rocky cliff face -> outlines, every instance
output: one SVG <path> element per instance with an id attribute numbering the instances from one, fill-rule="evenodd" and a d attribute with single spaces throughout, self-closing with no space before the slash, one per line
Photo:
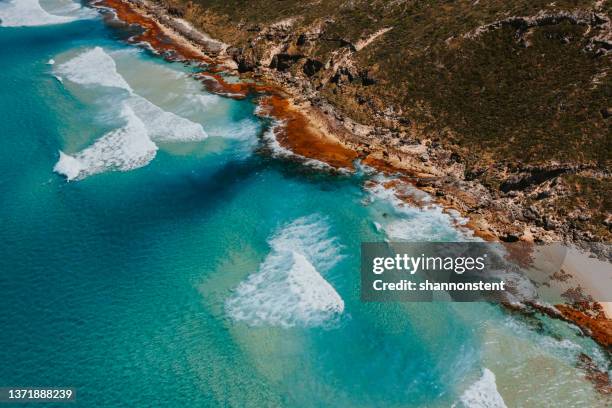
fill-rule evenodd
<path id="1" fill-rule="evenodd" d="M 231 56 L 240 72 L 271 72 L 305 100 L 342 124 L 341 139 L 357 151 L 410 171 L 419 185 L 478 220 L 481 213 L 501 219 L 502 230 L 493 232 L 505 239 L 567 239 L 610 242 L 612 235 L 612 204 L 609 192 L 612 143 L 610 128 L 612 82 L 610 78 L 611 56 L 611 5 L 605 1 L 501 1 L 419 2 L 407 0 L 379 1 L 315 1 L 159 0 L 162 5 L 230 46 L 224 50 Z"/>

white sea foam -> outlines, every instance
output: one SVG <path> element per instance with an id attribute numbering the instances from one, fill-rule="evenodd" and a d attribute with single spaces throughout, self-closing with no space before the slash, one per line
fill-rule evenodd
<path id="1" fill-rule="evenodd" d="M 370 195 L 368 201 L 379 213 L 383 213 L 384 217 L 376 216 L 378 222 L 382 227 L 389 241 L 444 241 L 473 239 L 468 233 L 457 230 L 454 223 L 461 224 L 453 216 L 445 213 L 441 207 L 434 205 L 427 205 L 422 208 L 407 204 L 396 196 L 396 191 L 392 188 L 388 188 L 383 185 L 386 179 L 382 178 L 366 188 Z M 414 189 L 415 198 L 425 203 L 429 202 L 428 197 L 421 197 L 424 193 Z"/>
<path id="2" fill-rule="evenodd" d="M 463 406 L 467 408 L 506 408 L 506 405 L 502 397 L 498 392 L 494 373 L 484 367 L 482 377 L 468 388 L 460 397 L 460 401 Z"/>
<path id="3" fill-rule="evenodd" d="M 80 179 L 90 175 L 110 170 L 128 171 L 148 164 L 156 154 L 157 147 L 148 136 L 147 129 L 142 121 L 126 103 L 122 106 L 121 116 L 126 122 L 125 126 L 107 133 L 93 144 L 75 155 L 69 155 L 60 151 L 60 158 L 54 168 L 56 172 L 65 175 L 68 180 Z"/>
<path id="4" fill-rule="evenodd" d="M 233 319 L 255 325 L 262 325 L 266 324 L 283 327 L 302 326 L 310 327 L 323 325 L 340 316 L 344 310 L 344 301 L 329 282 L 325 280 L 321 274 L 330 270 L 342 257 L 339 246 L 335 239 L 329 237 L 329 230 L 324 220 L 317 216 L 311 216 L 298 219 L 283 228 L 269 240 L 271 251 L 259 268 L 258 272 L 252 274 L 236 288 L 234 295 L 226 303 L 226 310 Z"/>
<path id="5" fill-rule="evenodd" d="M 38 0 L 9 0 L 0 2 L 0 26 L 9 27 L 40 26 L 67 23 L 84 18 L 89 18 L 98 14 L 94 11 L 83 7 L 78 3 L 71 1 L 66 1 L 65 4 L 59 4 L 50 12 L 44 9 L 41 5 Z"/>
<path id="6" fill-rule="evenodd" d="M 195 93 L 190 93 L 186 95 L 187 99 L 188 99 L 192 102 L 191 106 L 195 109 L 200 110 L 203 108 L 207 108 L 211 106 L 220 102 L 221 98 L 217 95 L 200 92 L 193 92 Z"/>
<path id="7" fill-rule="evenodd" d="M 66 176 L 68 180 L 72 180 L 78 177 L 84 169 L 83 163 L 76 158 L 65 153 L 59 150 L 59 159 L 54 168 L 54 172 L 55 171 Z"/>
<path id="8" fill-rule="evenodd" d="M 237 122 L 232 122 L 223 126 L 214 127 L 210 128 L 208 132 L 210 136 L 219 137 L 244 141 L 256 141 L 260 129 L 260 125 L 256 120 L 248 119 L 243 119 Z"/>
<path id="9" fill-rule="evenodd" d="M 151 139 L 157 141 L 201 141 L 208 137 L 201 124 L 193 122 L 187 119 L 170 112 L 165 111 L 141 96 L 133 94 L 126 102 L 136 114 L 143 121 Z"/>
<path id="10" fill-rule="evenodd" d="M 287 158 L 299 160 L 302 164 L 322 170 L 330 170 L 334 168 L 326 163 L 319 160 L 308 158 L 298 154 L 282 146 L 279 142 L 276 135 L 277 131 L 285 124 L 281 121 L 276 120 L 269 129 L 264 132 L 263 137 L 272 153 L 272 157 L 279 158 Z M 337 169 L 341 172 L 348 172 L 348 170 L 342 169 Z"/>
<path id="11" fill-rule="evenodd" d="M 100 47 L 97 47 L 87 50 L 73 58 L 55 67 L 55 72 L 61 75 L 72 82 L 82 85 L 91 85 L 121 88 L 131 93 L 132 89 L 122 76 L 118 73 L 115 61 L 105 50 Z"/>
<path id="12" fill-rule="evenodd" d="M 284 147 L 278 142 L 276 135 L 277 130 L 284 125 L 282 121 L 275 121 L 269 129 L 267 129 L 263 136 L 264 139 L 267 143 L 272 152 L 273 157 L 298 157 L 295 153 Z"/>
<path id="13" fill-rule="evenodd" d="M 147 164 L 154 158 L 157 147 L 154 142 L 181 141 L 200 141 L 208 137 L 202 126 L 178 115 L 166 111 L 134 92 L 130 86 L 118 72 L 113 58 L 100 47 L 94 47 L 57 66 L 55 72 L 63 75 L 70 81 L 79 85 L 117 88 L 128 91 L 121 103 L 121 118 L 125 121 L 125 125 L 106 134 L 89 147 L 72 156 L 60 151 L 60 159 L 53 170 L 66 176 L 68 180 L 78 179 L 108 170 L 130 170 Z M 61 81 L 61 76 L 55 76 Z"/>
<path id="14" fill-rule="evenodd" d="M 278 140 L 277 133 L 281 128 L 285 126 L 285 122 L 274 118 L 264 111 L 261 105 L 256 108 L 255 114 L 272 119 L 272 125 L 263 133 L 263 139 L 271 151 L 272 157 L 279 158 L 285 158 L 296 159 L 302 162 L 302 164 L 321 169 L 327 170 L 332 169 L 331 165 L 315 159 L 311 159 L 298 154 L 282 146 Z"/>
<path id="15" fill-rule="evenodd" d="M 11 0 L 11 1 L 0 3 L 0 25 L 7 27 L 32 26 L 36 26 L 57 24 L 61 24 L 74 21 L 75 17 L 61 16 L 51 14 L 42 8 L 38 0 Z"/>
<path id="16" fill-rule="evenodd" d="M 89 85 L 120 88 L 129 92 L 130 96 L 126 102 L 137 116 L 143 121 L 152 140 L 161 141 L 196 141 L 206 139 L 207 135 L 202 126 L 187 119 L 170 112 L 165 111 L 146 99 L 134 93 L 132 88 L 119 73 L 114 58 L 99 46 L 84 52 L 57 67 L 56 72 L 65 76 L 68 80 L 81 85 Z"/>
<path id="17" fill-rule="evenodd" d="M 80 1 L 66 0 L 55 0 L 48 5 L 48 9 L 50 13 L 56 15 L 72 17 L 76 19 L 81 19 L 90 18 L 98 16 L 98 12 L 92 8 L 83 7 Z"/>
<path id="18" fill-rule="evenodd" d="M 385 231 L 389 239 L 397 241 L 417 241 L 426 236 L 429 240 L 436 241 L 444 240 L 448 237 L 451 226 L 445 225 L 444 220 L 439 218 L 440 214 L 428 213 L 421 213 L 414 211 L 414 218 L 406 219 L 400 219 L 392 221 L 386 226 Z"/>
<path id="19" fill-rule="evenodd" d="M 55 60 L 53 59 L 49 59 L 51 60 L 48 60 L 47 64 L 49 65 L 53 65 L 55 64 Z"/>

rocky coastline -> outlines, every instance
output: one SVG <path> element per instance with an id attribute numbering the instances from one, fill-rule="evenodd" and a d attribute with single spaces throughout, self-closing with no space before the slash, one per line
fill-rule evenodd
<path id="1" fill-rule="evenodd" d="M 130 3 L 153 17 L 163 26 L 200 47 L 226 70 L 233 70 L 257 81 L 273 84 L 291 103 L 292 108 L 307 117 L 307 122 L 316 124 L 320 134 L 354 151 L 361 160 L 383 170 L 401 172 L 418 187 L 432 194 L 441 205 L 458 211 L 470 220 L 470 227 L 483 238 L 507 241 L 589 243 L 596 241 L 603 242 L 598 255 L 611 258 L 606 236 L 597 236 L 588 230 L 580 227 L 580 223 L 588 222 L 593 215 L 587 207 L 567 214 L 559 214 L 552 204 L 556 198 L 564 197 L 569 187 L 560 180 L 561 175 L 586 176 L 609 180 L 610 173 L 593 165 L 571 165 L 552 162 L 541 165 L 522 165 L 512 169 L 502 166 L 493 170 L 500 181 L 493 187 L 484 183 L 474 171 L 469 170 L 456 153 L 431 138 L 417 138 L 410 136 L 415 133 L 414 126 L 392 108 L 373 113 L 386 125 L 363 125 L 342 112 L 316 88 L 307 73 L 309 66 L 313 70 L 326 71 L 323 82 L 342 81 L 342 76 L 361 77 L 361 81 L 367 81 L 367 73 L 359 72 L 352 61 L 352 53 L 367 46 L 375 46 L 376 39 L 386 34 L 386 30 L 381 30 L 358 42 L 339 49 L 330 66 L 320 66 L 311 59 L 304 63 L 305 75 L 294 75 L 283 67 L 292 63 L 291 44 L 292 21 L 279 22 L 266 27 L 256 27 L 252 48 L 243 48 L 221 43 L 200 32 L 157 3 L 134 0 Z M 608 31 L 610 22 L 598 14 L 584 16 L 579 12 L 576 17 L 562 13 L 558 15 L 541 14 L 538 18 L 517 18 L 488 25 L 469 35 L 475 36 L 508 24 L 524 24 L 526 30 L 533 25 L 568 19 L 576 24 L 585 24 L 592 19 Z M 607 37 L 597 38 L 601 53 L 606 51 Z M 314 158 L 326 153 L 311 150 L 307 157 Z M 300 137 L 294 134 L 288 140 Z"/>
<path id="2" fill-rule="evenodd" d="M 285 124 L 278 128 L 276 138 L 282 146 L 305 158 L 318 160 L 338 169 L 352 169 L 355 160 L 398 178 L 398 182 L 412 185 L 430 194 L 438 204 L 450 211 L 455 211 L 470 221 L 466 225 L 477 235 L 487 240 L 511 242 L 565 242 L 577 245 L 594 239 L 587 232 L 573 228 L 572 219 L 563 221 L 547 216 L 544 209 L 528 204 L 531 197 L 561 194 L 564 187 L 557 184 L 556 177 L 561 174 L 598 173 L 598 169 L 587 166 L 569 167 L 552 163 L 546 166 L 523 167 L 510 174 L 498 190 L 492 189 L 470 175 L 454 153 L 431 139 L 412 140 L 400 132 L 411 125 L 403 122 L 402 116 L 393 112 L 379 112 L 390 126 L 363 125 L 342 113 L 315 88 L 307 76 L 297 77 L 277 68 L 283 61 L 281 50 L 271 50 L 257 60 L 246 51 L 214 39 L 198 30 L 184 20 L 173 15 L 177 13 L 158 4 L 144 0 L 102 0 L 95 5 L 111 10 L 124 23 L 140 25 L 145 30 L 128 41 L 145 44 L 169 60 L 198 62 L 205 67 L 198 77 L 211 92 L 242 99 L 252 92 L 261 93 L 260 106 L 262 114 L 270 116 Z M 607 349 L 612 345 L 612 320 L 594 304 L 583 310 L 562 306 L 556 309 L 533 308 L 540 312 L 575 323 Z M 602 259 L 612 259 L 609 246 L 605 242 L 598 246 L 591 243 L 588 247 Z M 259 32 L 259 36 L 274 36 L 291 26 L 279 24 Z M 239 83 L 227 83 L 222 76 L 223 72 L 238 74 L 244 79 Z M 338 68 L 347 63 L 352 47 L 347 47 L 347 55 L 338 57 Z M 363 47 L 376 40 L 374 35 L 352 48 Z M 595 174 L 599 177 L 609 177 L 609 174 Z"/>

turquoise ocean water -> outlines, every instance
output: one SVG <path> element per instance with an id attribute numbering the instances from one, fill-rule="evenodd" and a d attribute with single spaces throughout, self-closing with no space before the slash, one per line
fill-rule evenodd
<path id="1" fill-rule="evenodd" d="M 606 403 L 576 366 L 576 356 L 584 352 L 605 368 L 603 351 L 568 324 L 543 318 L 525 319 L 488 304 L 365 304 L 359 301 L 359 243 L 386 239 L 454 241 L 471 238 L 456 228 L 452 218 L 436 208 L 418 209 L 399 205 L 383 188 L 364 188 L 364 181 L 380 177 L 366 172 L 350 175 L 333 174 L 324 168 L 289 157 L 271 141 L 271 123 L 255 115 L 256 104 L 250 99 L 238 101 L 207 93 L 189 74 L 194 68 L 166 62 L 148 52 L 120 41 L 128 34 L 106 26 L 96 12 L 65 0 L 0 2 L 0 221 L 0 386 L 64 386 L 77 388 L 77 407 L 283 406 L 358 407 L 543 406 L 602 406 Z"/>

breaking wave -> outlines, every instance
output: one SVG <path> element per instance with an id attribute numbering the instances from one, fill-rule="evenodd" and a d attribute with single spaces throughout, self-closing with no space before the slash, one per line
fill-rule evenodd
<path id="1" fill-rule="evenodd" d="M 55 72 L 70 81 L 79 85 L 118 88 L 128 92 L 121 103 L 121 118 L 125 120 L 125 125 L 106 134 L 91 146 L 72 156 L 60 151 L 60 158 L 53 170 L 66 176 L 68 180 L 78 179 L 108 170 L 131 170 L 148 164 L 153 158 L 157 149 L 155 142 L 198 141 L 205 140 L 208 136 L 200 124 L 166 111 L 144 98 L 136 94 L 125 80 L 118 72 L 113 58 L 100 47 L 96 47 L 80 54 L 56 67 Z"/>
<path id="2" fill-rule="evenodd" d="M 149 137 L 145 125 L 142 121 L 127 104 L 124 104 L 121 114 L 122 118 L 126 120 L 126 124 L 120 128 L 109 132 L 99 139 L 91 146 L 72 156 L 60 151 L 60 158 L 54 168 L 55 172 L 65 175 L 68 180 L 72 180 L 103 172 L 107 170 L 113 170 L 128 171 L 148 164 L 155 156 L 157 147 Z"/>
<path id="3" fill-rule="evenodd" d="M 190 93 L 185 96 L 193 103 L 191 105 L 193 110 L 199 110 L 205 107 L 209 107 L 214 105 L 218 103 L 221 99 L 221 97 L 217 95 L 205 93 L 197 93 L 193 92 L 195 93 Z"/>
<path id="4" fill-rule="evenodd" d="M 271 156 L 275 158 L 290 159 L 296 160 L 307 166 L 320 170 L 334 170 L 334 168 L 325 162 L 300 155 L 281 145 L 277 137 L 277 132 L 281 130 L 285 123 L 279 120 L 273 120 L 273 122 L 269 128 L 263 133 L 263 138 L 271 152 Z M 260 108 L 257 113 L 257 114 L 264 117 L 271 117 L 262 113 Z M 344 169 L 335 169 L 341 172 L 348 172 Z"/>
<path id="5" fill-rule="evenodd" d="M 67 61 L 54 68 L 57 75 L 62 75 L 70 81 L 80 85 L 91 85 L 109 87 L 114 87 L 126 90 L 131 93 L 132 89 L 122 76 L 117 71 L 117 67 L 113 58 L 100 47 L 96 47 L 86 51 Z"/>
<path id="6" fill-rule="evenodd" d="M 266 324 L 283 327 L 301 326 L 310 327 L 323 325 L 339 317 L 344 312 L 344 301 L 329 282 L 325 280 L 321 274 L 327 272 L 342 258 L 341 249 L 335 239 L 329 237 L 329 228 L 321 217 L 315 215 L 300 218 L 282 228 L 269 241 L 271 251 L 260 266 L 258 272 L 252 274 L 236 288 L 234 295 L 226 303 L 226 311 L 234 320 L 247 322 L 252 325 L 262 325 Z"/>
<path id="7" fill-rule="evenodd" d="M 506 408 L 506 405 L 502 397 L 498 392 L 494 373 L 485 367 L 481 378 L 469 387 L 460 397 L 460 402 L 464 408 Z M 457 405 L 453 405 L 454 408 Z"/>
<path id="8" fill-rule="evenodd" d="M 466 221 L 456 214 L 445 213 L 441 207 L 430 203 L 430 198 L 427 194 L 409 186 L 404 186 L 411 191 L 402 191 L 403 194 L 412 195 L 415 200 L 424 203 L 422 208 L 415 205 L 410 205 L 398 198 L 396 189 L 392 187 L 387 187 L 383 184 L 387 179 L 381 179 L 365 187 L 370 196 L 366 200 L 375 212 L 374 216 L 377 230 L 382 230 L 388 240 L 397 242 L 405 241 L 409 242 L 426 241 L 462 241 L 474 239 L 468 230 L 464 231 L 455 227 L 462 224 Z"/>
<path id="9" fill-rule="evenodd" d="M 230 139 L 245 141 L 251 140 L 252 141 L 256 141 L 260 130 L 260 125 L 257 121 L 247 118 L 236 122 L 232 122 L 231 124 L 225 126 L 215 127 L 209 130 L 209 135 L 219 137 Z"/>
<path id="10" fill-rule="evenodd" d="M 68 23 L 79 19 L 95 15 L 93 11 L 82 8 L 79 4 L 72 2 L 57 10 L 57 12 L 68 14 L 66 15 L 60 15 L 52 14 L 44 9 L 40 4 L 38 0 L 8 0 L 10 1 L 0 3 L 0 26 L 10 27 L 38 26 Z"/>
<path id="11" fill-rule="evenodd" d="M 149 135 L 153 140 L 162 142 L 177 141 L 201 141 L 208 137 L 201 124 L 193 122 L 187 119 L 170 112 L 165 111 L 144 98 L 135 94 L 127 100 L 127 104 L 132 108 L 136 115 L 143 119 Z"/>

